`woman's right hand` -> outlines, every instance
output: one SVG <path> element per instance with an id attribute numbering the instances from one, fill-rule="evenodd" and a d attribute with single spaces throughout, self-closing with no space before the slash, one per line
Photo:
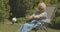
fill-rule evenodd
<path id="1" fill-rule="evenodd" d="M 32 16 L 28 15 L 26 17 L 27 21 L 28 20 L 32 19 Z"/>

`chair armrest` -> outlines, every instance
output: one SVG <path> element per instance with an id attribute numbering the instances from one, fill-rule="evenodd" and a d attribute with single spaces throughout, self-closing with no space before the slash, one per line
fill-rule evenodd
<path id="1" fill-rule="evenodd" d="M 47 20 L 43 22 L 47 23 L 50 23 L 51 21 L 51 19 L 45 19 Z"/>

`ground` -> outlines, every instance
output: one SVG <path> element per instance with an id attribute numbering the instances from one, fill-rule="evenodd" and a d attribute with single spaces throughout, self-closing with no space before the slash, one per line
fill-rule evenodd
<path id="1" fill-rule="evenodd" d="M 20 25 L 20 23 L 12 25 L 11 25 L 8 23 L 3 23 L 5 24 L 0 23 L 0 32 L 17 32 Z M 48 27 L 48 32 L 60 32 L 60 30 L 49 28 Z M 37 32 L 46 32 L 44 30 L 40 30 Z M 35 31 L 30 31 L 33 32 Z"/>

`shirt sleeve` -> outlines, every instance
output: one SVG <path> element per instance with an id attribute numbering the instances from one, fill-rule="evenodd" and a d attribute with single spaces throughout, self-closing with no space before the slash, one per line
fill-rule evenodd
<path id="1" fill-rule="evenodd" d="M 47 12 L 43 12 L 43 15 L 44 13 L 47 18 Z"/>

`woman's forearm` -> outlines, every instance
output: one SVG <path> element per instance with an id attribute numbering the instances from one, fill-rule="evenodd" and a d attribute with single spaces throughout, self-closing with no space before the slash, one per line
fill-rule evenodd
<path id="1" fill-rule="evenodd" d="M 34 18 L 41 18 L 37 15 L 35 16 L 32 17 Z"/>
<path id="2" fill-rule="evenodd" d="M 37 15 L 33 16 L 33 18 L 42 18 L 46 16 L 43 15 Z"/>
<path id="3" fill-rule="evenodd" d="M 28 16 L 28 17 L 25 18 L 27 19 L 32 19 L 33 17 L 32 16 Z"/>

